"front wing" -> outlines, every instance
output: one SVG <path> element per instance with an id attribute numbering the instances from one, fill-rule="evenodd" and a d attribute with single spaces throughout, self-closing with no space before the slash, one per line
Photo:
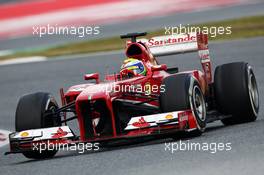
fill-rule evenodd
<path id="1" fill-rule="evenodd" d="M 115 137 L 111 136 L 105 137 L 99 137 L 91 139 L 84 140 L 80 140 L 73 132 L 68 126 L 64 126 L 48 128 L 34 129 L 11 133 L 9 136 L 10 146 L 10 151 L 5 154 L 16 153 L 20 153 L 32 150 L 34 144 L 39 143 L 53 143 L 74 144 L 92 142 L 90 143 L 101 142 L 123 139 L 135 138 L 144 136 L 159 135 L 176 132 L 177 131 L 187 131 L 196 129 L 196 121 L 191 110 L 187 110 L 185 111 L 176 111 L 172 112 L 155 114 L 142 116 L 132 117 L 128 123 L 125 129 L 125 134 L 121 134 Z"/>

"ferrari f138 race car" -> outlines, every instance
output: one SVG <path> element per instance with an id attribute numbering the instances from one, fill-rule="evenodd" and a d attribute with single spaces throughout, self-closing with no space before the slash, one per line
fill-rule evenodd
<path id="1" fill-rule="evenodd" d="M 20 98 L 16 111 L 16 121 L 15 125 L 16 131 L 9 135 L 10 143 L 10 151 L 6 153 L 20 153 L 29 158 L 41 159 L 53 157 L 56 153 L 56 149 L 39 152 L 33 149 L 33 143 L 64 143 L 68 144 L 79 143 L 105 143 L 115 140 L 135 138 L 149 136 L 172 136 L 179 131 L 189 133 L 196 136 L 200 135 L 205 131 L 207 123 L 220 120 L 226 125 L 255 121 L 257 117 L 259 108 L 259 100 L 257 84 L 252 67 L 246 62 L 237 62 L 225 64 L 216 67 L 213 79 L 212 68 L 208 47 L 208 38 L 206 34 L 200 33 L 194 33 L 154 37 L 149 39 L 137 39 L 147 33 L 132 33 L 120 36 L 124 39 L 128 38 L 125 52 L 130 61 L 124 63 L 120 72 L 105 76 L 104 81 L 100 81 L 99 73 L 86 74 L 83 79 L 96 81 L 70 87 L 65 93 L 63 89 L 60 90 L 62 105 L 60 108 L 51 93 L 39 92 L 25 95 Z M 160 56 L 197 51 L 203 69 L 180 72 L 177 67 L 169 68 L 164 64 L 160 64 L 156 58 Z M 78 122 L 79 133 L 74 133 L 67 123 L 76 118 Z"/>

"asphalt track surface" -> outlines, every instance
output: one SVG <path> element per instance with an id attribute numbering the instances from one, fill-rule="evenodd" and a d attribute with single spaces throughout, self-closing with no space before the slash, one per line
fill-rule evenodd
<path id="1" fill-rule="evenodd" d="M 100 25 L 100 35 L 93 35 L 82 38 L 76 36 L 64 35 L 46 35 L 41 37 L 40 39 L 38 35 L 33 35 L 21 38 L 5 39 L 0 40 L 0 50 L 10 50 L 31 49 L 45 47 L 49 47 L 53 45 L 64 44 L 70 42 L 74 42 L 84 40 L 88 40 L 108 37 L 115 36 L 126 33 L 130 32 L 145 31 L 150 31 L 170 26 L 174 27 L 179 25 L 196 24 L 213 21 L 223 20 L 242 17 L 257 15 L 264 15 L 264 0 L 255 0 L 250 4 L 238 5 L 226 7 L 207 9 L 201 9 L 201 11 L 187 12 L 178 13 L 170 15 L 164 15 L 160 14 L 159 17 L 149 17 L 136 20 L 129 20 L 125 22 L 105 25 Z M 88 27 L 92 24 L 87 24 Z"/>
<path id="2" fill-rule="evenodd" d="M 263 162 L 264 152 L 264 110 L 263 106 L 264 94 L 264 49 L 263 51 L 264 38 L 245 39 L 234 41 L 211 43 L 210 47 L 211 51 L 211 56 L 214 66 L 225 63 L 237 61 L 244 61 L 250 63 L 254 69 L 258 84 L 260 96 L 260 109 L 259 116 L 256 122 L 227 127 L 225 127 L 219 122 L 211 123 L 206 132 L 200 137 L 189 139 L 193 143 L 231 143 L 232 149 L 229 151 L 219 151 L 213 154 L 208 151 L 176 151 L 172 154 L 169 150 L 165 151 L 165 142 L 174 142 L 179 143 L 179 140 L 175 141 L 168 139 L 155 140 L 143 143 L 105 149 L 94 153 L 88 152 L 81 154 L 73 151 L 69 152 L 60 152 L 54 159 L 37 161 L 27 159 L 19 154 L 4 156 L 3 153 L 8 150 L 8 146 L 0 148 L 0 174 L 10 175 L 21 174 L 96 174 L 100 175 L 105 174 L 109 175 L 124 174 L 188 174 L 192 175 L 217 174 L 221 175 L 226 174 L 249 174 L 262 175 L 264 170 Z M 105 55 L 81 56 L 77 59 L 55 60 L 38 63 L 32 63 L 17 65 L 0 66 L 0 91 L 1 95 L 0 102 L 0 129 L 14 131 L 14 114 L 18 98 L 23 94 L 38 91 L 45 91 L 52 92 L 58 98 L 58 88 L 62 86 L 67 87 L 80 83 L 85 83 L 82 79 L 82 74 L 98 71 L 103 75 L 107 67 L 113 71 L 118 69 L 121 61 L 124 57 L 123 53 L 114 53 Z M 166 63 L 170 66 L 177 66 L 182 70 L 188 70 L 199 67 L 199 62 L 196 53 L 189 54 L 163 57 L 159 59 L 162 63 Z"/>

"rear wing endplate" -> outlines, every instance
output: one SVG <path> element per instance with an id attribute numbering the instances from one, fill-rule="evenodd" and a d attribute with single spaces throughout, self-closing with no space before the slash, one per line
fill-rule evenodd
<path id="1" fill-rule="evenodd" d="M 154 37 L 147 39 L 137 39 L 137 42 L 141 42 L 148 46 L 150 50 L 151 53 L 155 56 L 163 56 L 176 54 L 180 54 L 188 52 L 193 52 L 198 51 L 198 53 L 203 69 L 204 70 L 207 82 L 210 83 L 212 82 L 211 65 L 208 46 L 208 38 L 207 34 L 199 33 L 186 33 L 188 34 L 168 35 Z"/>

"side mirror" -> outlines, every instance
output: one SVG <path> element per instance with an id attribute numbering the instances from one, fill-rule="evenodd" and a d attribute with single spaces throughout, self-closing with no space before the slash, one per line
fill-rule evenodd
<path id="1" fill-rule="evenodd" d="M 97 73 L 94 73 L 90 74 L 85 74 L 84 76 L 84 80 L 91 80 L 95 79 L 96 80 L 96 84 L 100 83 L 99 82 L 99 74 Z"/>
<path id="2" fill-rule="evenodd" d="M 164 70 L 165 72 L 167 69 L 167 65 L 166 64 L 162 64 L 160 65 L 156 65 L 151 67 L 151 70 L 152 72 Z"/>

